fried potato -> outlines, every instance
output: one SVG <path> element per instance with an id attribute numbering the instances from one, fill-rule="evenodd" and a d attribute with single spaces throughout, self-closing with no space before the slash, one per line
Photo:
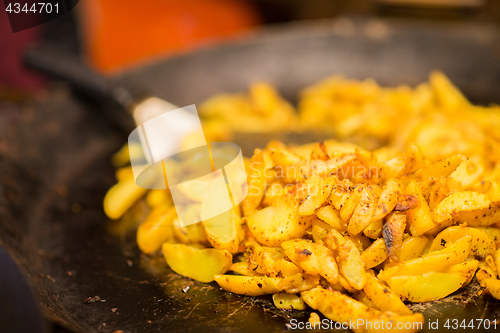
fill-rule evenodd
<path id="1" fill-rule="evenodd" d="M 308 217 L 300 217 L 297 212 L 296 207 L 283 203 L 276 206 L 270 206 L 257 211 L 248 217 L 247 224 L 250 230 L 259 242 L 267 246 L 279 246 L 282 242 L 290 239 L 299 238 L 306 234 L 306 230 L 312 225 L 312 220 Z"/>
<path id="2" fill-rule="evenodd" d="M 420 236 L 435 228 L 437 225 L 433 220 L 431 215 L 429 206 L 422 193 L 417 182 L 412 180 L 407 187 L 407 193 L 417 198 L 418 203 L 416 207 L 411 209 L 406 212 L 407 217 L 407 221 L 410 231 L 413 236 Z"/>
<path id="3" fill-rule="evenodd" d="M 491 204 L 486 208 L 478 210 L 466 212 L 466 211 L 459 212 L 455 217 L 456 223 L 467 223 L 469 226 L 474 227 L 490 226 L 492 224 L 500 222 L 500 203 L 496 202 Z"/>
<path id="4" fill-rule="evenodd" d="M 369 277 L 363 289 L 368 297 L 374 302 L 378 309 L 385 311 L 390 311 L 396 313 L 400 315 L 411 315 L 412 311 L 405 305 L 397 295 L 393 293 L 391 289 L 381 281 L 373 277 Z"/>
<path id="5" fill-rule="evenodd" d="M 301 293 L 301 297 L 307 305 L 314 309 L 318 310 L 330 319 L 339 322 L 349 322 L 350 319 L 354 318 L 367 320 L 376 318 L 379 312 L 337 291 L 326 290 L 320 287 L 318 287 Z"/>
<path id="6" fill-rule="evenodd" d="M 293 263 L 287 260 L 283 249 L 276 247 L 267 247 L 256 244 L 252 248 L 251 253 L 248 259 L 249 267 L 254 272 L 274 277 L 275 276 L 290 276 L 303 273 L 302 269 Z"/>
<path id="7" fill-rule="evenodd" d="M 378 278 L 383 281 L 388 281 L 390 278 L 398 276 L 407 276 L 420 275 L 435 270 L 443 272 L 460 261 L 456 253 L 441 253 L 441 254 L 429 255 L 422 257 L 399 263 L 383 270 L 378 274 Z"/>
<path id="8" fill-rule="evenodd" d="M 382 330 L 376 327 L 383 327 L 383 323 L 385 323 L 386 327 L 391 324 L 392 329 L 389 330 L 392 332 L 400 332 L 411 333 L 420 331 L 424 326 L 424 317 L 421 313 L 417 313 L 410 315 L 397 315 L 391 312 L 385 312 L 380 315 L 377 319 L 370 320 L 365 324 L 366 328 L 365 333 L 379 332 Z M 354 330 L 358 333 L 364 330 Z"/>
<path id="9" fill-rule="evenodd" d="M 376 240 L 382 235 L 383 227 L 383 220 L 374 220 L 363 230 L 363 234 L 372 239 Z"/>
<path id="10" fill-rule="evenodd" d="M 467 236 L 471 236 L 471 247 L 470 245 L 471 255 L 482 256 L 492 255 L 496 252 L 496 247 L 492 239 L 484 232 L 478 229 L 474 228 L 454 226 L 444 230 L 436 236 L 431 245 L 430 252 L 444 248 L 449 242 L 453 243 Z"/>
<path id="11" fill-rule="evenodd" d="M 152 208 L 153 208 L 160 205 L 166 205 L 168 206 L 173 205 L 173 200 L 172 198 L 169 190 L 161 189 L 152 189 L 147 193 L 146 197 L 146 201 L 148 205 Z"/>
<path id="12" fill-rule="evenodd" d="M 174 242 L 174 230 L 173 223 L 177 216 L 174 207 L 168 207 L 160 206 L 152 210 L 144 222 L 139 227 L 137 233 L 137 244 L 140 250 L 145 253 L 152 253 L 158 251 L 164 242 Z"/>
<path id="13" fill-rule="evenodd" d="M 367 295 L 363 290 L 359 290 L 361 291 L 358 291 L 353 294 L 353 298 L 358 301 L 366 305 L 370 308 L 377 310 L 380 310 L 376 305 Z"/>
<path id="14" fill-rule="evenodd" d="M 399 255 L 401 250 L 405 228 L 406 228 L 406 215 L 396 212 L 392 212 L 394 213 L 389 214 L 383 227 L 383 238 L 385 243 L 390 257 L 395 260 L 399 260 Z"/>
<path id="15" fill-rule="evenodd" d="M 322 207 L 316 212 L 317 217 L 328 224 L 332 227 L 339 231 L 346 231 L 347 229 L 347 224 L 340 217 L 340 212 L 332 207 L 331 205 L 327 205 Z"/>
<path id="16" fill-rule="evenodd" d="M 247 261 L 244 261 L 240 262 L 232 263 L 228 270 L 236 273 L 240 275 L 249 276 L 259 276 L 262 274 L 257 273 L 252 269 L 251 269 Z"/>
<path id="17" fill-rule="evenodd" d="M 259 276 L 248 276 L 226 275 L 217 275 L 217 274 L 212 277 L 218 284 L 222 288 L 227 291 L 243 295 L 252 296 L 257 296 L 269 294 L 274 294 L 282 291 L 284 288 L 278 286 L 282 279 L 283 278 Z"/>
<path id="18" fill-rule="evenodd" d="M 383 189 L 373 217 L 374 220 L 378 220 L 383 218 L 387 215 L 393 210 L 397 203 L 399 198 L 403 193 L 403 185 L 400 180 L 394 179 L 389 179 L 385 185 Z"/>
<path id="19" fill-rule="evenodd" d="M 378 203 L 381 190 L 377 185 L 368 185 L 363 191 L 360 198 L 359 202 L 356 207 L 349 221 L 347 229 L 349 234 L 353 236 L 357 235 L 363 231 L 374 219 L 373 218 L 375 212 L 377 208 L 377 203 Z"/>
<path id="20" fill-rule="evenodd" d="M 264 155 L 262 151 L 257 148 L 250 161 L 250 170 L 247 170 L 247 181 L 249 190 L 242 204 L 243 212 L 246 218 L 253 213 L 260 203 L 264 195 L 266 185 L 267 181 L 266 176 L 266 165 L 264 161 Z"/>
<path id="21" fill-rule="evenodd" d="M 315 174 L 313 174 L 305 180 L 305 184 L 308 188 L 308 195 L 304 201 L 300 205 L 298 211 L 299 215 L 310 215 L 314 213 L 325 201 L 329 197 L 336 178 L 332 177 L 322 179 Z"/>
<path id="22" fill-rule="evenodd" d="M 242 222 L 234 208 L 212 218 L 206 219 L 202 221 L 202 224 L 206 233 L 206 237 L 212 246 L 217 249 L 226 250 L 233 254 L 238 252 L 239 248 L 239 243 L 240 233 L 242 233 L 241 226 Z"/>
<path id="23" fill-rule="evenodd" d="M 382 263 L 388 258 L 389 254 L 387 248 L 383 239 L 379 238 L 370 245 L 361 255 L 361 259 L 366 269 L 372 268 Z"/>
<path id="24" fill-rule="evenodd" d="M 352 287 L 357 290 L 361 290 L 364 286 L 367 280 L 367 276 L 365 271 L 364 266 L 360 253 L 358 249 L 352 240 L 347 240 L 344 244 L 340 246 L 339 250 L 340 266 L 340 271 Z"/>
<path id="25" fill-rule="evenodd" d="M 335 284 L 338 280 L 338 275 L 339 273 L 338 266 L 331 251 L 323 245 L 311 243 L 306 240 L 302 240 L 294 239 L 296 240 L 285 241 L 281 245 L 285 251 L 286 256 L 299 267 L 309 274 L 315 275 L 315 274 L 323 276 L 329 283 Z"/>
<path id="26" fill-rule="evenodd" d="M 490 278 L 485 280 L 486 287 L 489 293 L 495 298 L 500 300 L 500 280 L 492 278 Z"/>
<path id="27" fill-rule="evenodd" d="M 468 191 L 456 192 L 445 198 L 436 208 L 432 213 L 433 219 L 436 223 L 441 225 L 450 220 L 456 215 L 461 212 L 465 212 L 478 211 L 489 207 L 491 203 L 486 195 L 479 193 Z"/>
<path id="28" fill-rule="evenodd" d="M 444 159 L 437 162 L 424 167 L 414 172 L 414 176 L 420 179 L 436 179 L 448 176 L 455 172 L 457 168 L 466 158 L 460 155 L 456 155 L 449 158 Z"/>
<path id="29" fill-rule="evenodd" d="M 465 286 L 469 284 L 474 276 L 475 273 L 478 268 L 479 262 L 480 261 L 474 260 L 467 260 L 463 262 L 452 266 L 445 272 L 448 273 L 459 273 L 463 275 L 469 276 L 463 286 Z"/>
<path id="30" fill-rule="evenodd" d="M 430 241 L 430 239 L 424 236 L 420 236 L 418 237 L 409 237 L 404 240 L 402 244 L 400 254 L 398 260 L 405 261 L 417 258 L 421 255 L 424 249 Z"/>
<path id="31" fill-rule="evenodd" d="M 291 276 L 285 277 L 279 282 L 278 286 L 283 289 L 287 293 L 294 294 L 309 290 L 319 285 L 320 281 L 320 275 L 302 274 L 296 274 Z"/>
<path id="32" fill-rule="evenodd" d="M 313 241 L 318 244 L 325 245 L 325 241 L 324 240 L 329 231 L 333 229 L 332 228 L 331 226 L 318 219 L 315 219 L 312 223 L 311 233 L 312 235 Z M 336 249 L 336 244 L 329 244 L 333 246 L 332 250 Z"/>
<path id="33" fill-rule="evenodd" d="M 198 249 L 182 244 L 176 244 L 164 243 L 162 247 L 162 251 L 167 262 L 172 270 L 181 275 L 203 282 L 209 282 L 213 281 L 215 275 L 223 274 L 230 268 L 232 261 L 232 256 L 228 251 L 213 249 Z"/>
<path id="34" fill-rule="evenodd" d="M 352 191 L 350 190 L 346 200 L 344 204 L 340 208 L 340 216 L 343 220 L 347 222 L 351 217 L 359 203 L 361 199 L 361 196 L 364 190 L 365 186 L 361 185 L 360 185 L 353 187 Z"/>
<path id="35" fill-rule="evenodd" d="M 214 183 L 195 182 L 179 187 L 185 201 L 177 218 L 169 190 L 148 190 L 139 188 L 135 183 L 129 161 L 142 154 L 140 145 L 122 149 L 114 158 L 118 183 L 108 191 L 104 201 L 105 213 L 112 219 L 128 220 L 145 202 L 152 210 L 137 230 L 137 243 L 142 252 L 153 255 L 162 247 L 166 261 L 175 272 L 201 281 L 215 280 L 223 289 L 240 294 L 253 296 L 271 294 L 276 307 L 288 310 L 304 309 L 307 304 L 331 319 L 341 322 L 364 319 L 364 326 L 352 329 L 356 332 L 373 332 L 381 323 L 404 324 L 403 332 L 413 332 L 423 327 L 424 316 L 412 313 L 403 301 L 422 302 L 440 299 L 476 280 L 490 294 L 499 298 L 500 241 L 500 108 L 496 106 L 473 106 L 441 72 L 431 73 L 430 82 L 418 86 L 380 87 L 372 80 L 358 81 L 335 76 L 306 89 L 299 100 L 299 117 L 271 84 L 262 83 L 252 84 L 247 93 L 227 94 L 215 97 L 203 104 L 203 124 L 208 141 L 227 141 L 235 130 L 242 132 L 283 131 L 312 131 L 352 140 L 359 144 L 329 140 L 296 146 L 272 140 L 263 149 L 256 149 L 251 159 L 244 158 L 249 193 L 239 206 L 224 212 L 218 203 L 228 188 L 221 177 Z M 202 223 L 181 226 L 181 221 L 202 219 Z M 194 137 L 189 134 L 181 146 L 188 147 Z M 193 159 L 175 166 L 190 169 Z M 156 176 L 145 174 L 145 181 L 156 182 Z M 313 314 L 310 323 L 320 323 L 319 315 Z M 223 275 L 228 269 L 239 275 Z"/>

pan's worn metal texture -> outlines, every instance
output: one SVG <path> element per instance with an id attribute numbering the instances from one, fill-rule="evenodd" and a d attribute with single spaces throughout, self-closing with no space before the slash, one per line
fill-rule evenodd
<path id="1" fill-rule="evenodd" d="M 27 275 L 48 317 L 76 332 L 171 332 L 284 332 L 292 317 L 305 322 L 310 314 L 306 311 L 289 312 L 275 309 L 269 297 L 244 297 L 222 292 L 215 283 L 203 284 L 175 275 L 161 257 L 142 255 L 136 247 L 134 229 L 138 219 L 145 214 L 145 207 L 140 205 L 119 222 L 109 222 L 104 215 L 101 204 L 105 192 L 115 181 L 110 156 L 124 141 L 124 136 L 87 112 L 91 106 L 75 101 L 64 88 L 58 87 L 46 98 L 11 119 L 9 129 L 0 133 L 0 242 Z M 498 33 L 488 28 L 410 26 L 404 23 L 358 22 L 350 25 L 327 22 L 319 25 L 279 28 L 254 39 L 214 48 L 170 59 L 128 72 L 121 77 L 126 84 L 140 86 L 177 105 L 198 103 L 215 92 L 243 90 L 253 80 L 269 80 L 289 97 L 295 96 L 300 88 L 333 73 L 359 78 L 372 77 L 386 85 L 406 84 L 414 85 L 425 80 L 430 70 L 441 69 L 475 102 L 500 102 L 500 51 Z M 500 314 L 500 303 L 487 296 L 477 297 L 477 287 L 471 286 L 468 292 L 423 306 L 413 305 L 423 311 L 428 319 L 443 318 L 471 319 L 482 318 L 497 319 Z M 238 142 L 247 153 L 265 143 L 240 136 Z M 367 27 L 368 23 L 379 30 L 375 35 Z"/>

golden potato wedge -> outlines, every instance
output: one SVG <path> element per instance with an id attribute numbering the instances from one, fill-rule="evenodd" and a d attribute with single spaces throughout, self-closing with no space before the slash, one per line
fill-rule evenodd
<path id="1" fill-rule="evenodd" d="M 347 229 L 347 223 L 343 220 L 340 217 L 340 213 L 339 211 L 335 209 L 331 205 L 327 205 L 325 206 L 320 208 L 316 213 L 317 217 L 328 224 L 332 227 L 339 231 L 346 231 Z"/>
<path id="2" fill-rule="evenodd" d="M 307 309 L 305 304 L 301 298 L 295 294 L 279 293 L 272 295 L 274 305 L 279 309 L 288 310 L 303 310 Z"/>
<path id="3" fill-rule="evenodd" d="M 362 332 L 366 333 L 379 332 L 384 331 L 381 327 L 392 327 L 387 331 L 393 332 L 408 333 L 412 333 L 420 331 L 424 328 L 424 316 L 420 313 L 416 313 L 409 315 L 398 315 L 391 312 L 384 312 L 375 319 L 371 319 L 366 322 L 361 329 L 355 330 L 356 333 Z"/>
<path id="4" fill-rule="evenodd" d="M 399 180 L 395 179 L 389 179 L 385 185 L 381 193 L 379 201 L 377 205 L 376 210 L 373 217 L 374 220 L 378 220 L 383 218 L 393 210 L 397 203 L 399 198 L 404 192 L 403 184 Z"/>
<path id="5" fill-rule="evenodd" d="M 390 311 L 400 315 L 411 315 L 412 311 L 405 305 L 397 295 L 393 293 L 391 289 L 381 281 L 373 277 L 369 277 L 363 289 L 368 297 L 374 302 L 378 309 L 385 311 Z"/>
<path id="6" fill-rule="evenodd" d="M 457 256 L 457 263 L 461 262 L 467 259 L 472 254 L 471 249 L 472 250 L 471 246 L 473 238 L 469 234 L 463 237 L 452 243 L 447 243 L 443 249 L 437 250 L 432 249 L 432 242 L 428 253 L 424 256 L 430 256 L 445 253 L 455 253 Z"/>
<path id="7" fill-rule="evenodd" d="M 419 204 L 414 208 L 406 211 L 407 221 L 410 231 L 413 236 L 420 236 L 435 228 L 438 225 L 433 221 L 428 204 L 423 195 L 417 182 L 411 181 L 407 186 L 407 194 L 411 195 L 417 198 Z"/>
<path id="8" fill-rule="evenodd" d="M 247 177 L 248 191 L 247 195 L 242 203 L 242 207 L 245 218 L 254 213 L 256 209 L 261 202 L 264 195 L 267 182 L 266 175 L 266 165 L 264 161 L 264 156 L 262 150 L 256 149 L 250 161 L 250 170 L 247 170 Z"/>
<path id="9" fill-rule="evenodd" d="M 486 208 L 479 210 L 467 212 L 462 211 L 458 213 L 455 217 L 456 223 L 466 223 L 472 227 L 485 227 L 500 222 L 500 203 L 496 202 L 491 204 Z"/>
<path id="10" fill-rule="evenodd" d="M 413 236 L 405 239 L 402 244 L 400 254 L 398 260 L 405 261 L 417 258 L 421 255 L 424 249 L 430 241 L 430 239 L 424 236 Z"/>
<path id="11" fill-rule="evenodd" d="M 178 185 L 179 191 L 189 199 L 195 202 L 199 202 L 201 203 L 204 199 L 208 191 L 209 182 L 201 180 L 194 180 L 182 183 Z"/>
<path id="12" fill-rule="evenodd" d="M 303 160 L 300 156 L 295 154 L 287 149 L 283 147 L 278 147 L 280 148 L 273 148 L 269 149 L 270 155 L 271 158 L 274 163 L 275 166 L 279 166 L 284 167 L 291 166 L 295 164 L 297 164 Z"/>
<path id="13" fill-rule="evenodd" d="M 253 296 L 257 296 L 269 294 L 273 294 L 281 292 L 284 288 L 279 287 L 279 283 L 283 278 L 260 276 L 248 276 L 226 275 L 214 275 L 213 278 L 218 284 L 222 288 L 227 291 L 242 295 Z"/>
<path id="14" fill-rule="evenodd" d="M 383 220 L 374 220 L 363 230 L 363 234 L 372 239 L 377 239 L 382 235 L 383 225 Z"/>
<path id="15" fill-rule="evenodd" d="M 352 287 L 357 290 L 361 290 L 364 286 L 366 282 L 367 277 L 362 259 L 359 251 L 353 241 L 349 239 L 344 244 L 340 246 L 339 251 L 340 267 L 340 271 Z"/>
<path id="16" fill-rule="evenodd" d="M 339 275 L 338 267 L 332 252 L 329 249 L 322 245 L 313 243 L 306 240 L 298 239 L 286 241 L 281 244 L 281 245 L 289 259 L 308 274 L 315 274 L 323 276 L 329 283 L 335 284 L 338 280 L 338 273 Z"/>
<path id="17" fill-rule="evenodd" d="M 164 243 L 162 247 L 162 251 L 168 264 L 172 270 L 181 275 L 203 282 L 209 282 L 213 281 L 215 275 L 223 274 L 228 270 L 232 263 L 232 256 L 228 251 L 213 249 L 199 249 L 183 244 L 176 244 Z"/>
<path id="18" fill-rule="evenodd" d="M 325 237 L 332 228 L 331 226 L 318 219 L 314 219 L 312 223 L 311 233 L 313 238 L 313 241 L 318 244 L 325 245 L 324 239 Z M 336 248 L 336 244 L 333 244 L 334 248 L 331 248 L 332 250 Z"/>
<path id="19" fill-rule="evenodd" d="M 295 207 L 285 204 L 279 204 L 276 206 L 270 206 L 257 211 L 248 217 L 247 224 L 250 230 L 259 242 L 267 246 L 279 246 L 282 242 L 290 239 L 299 238 L 305 235 L 307 229 L 311 226 L 312 222 L 311 217 L 299 217 Z"/>
<path id="20" fill-rule="evenodd" d="M 293 263 L 287 260 L 283 249 L 276 247 L 268 247 L 262 246 L 255 244 L 257 245 L 252 246 L 251 253 L 248 259 L 250 269 L 258 273 L 274 277 L 275 276 L 288 276 L 303 273 L 302 269 Z"/>
<path id="21" fill-rule="evenodd" d="M 487 234 L 490 238 L 495 244 L 497 249 L 500 248 L 500 228 L 494 227 L 474 227 L 477 229 Z"/>
<path id="22" fill-rule="evenodd" d="M 402 156 L 398 156 L 388 160 L 380 163 L 380 167 L 379 167 L 381 179 L 387 180 L 397 178 L 401 176 L 406 173 L 409 166 L 406 163 L 406 159 Z"/>
<path id="23" fill-rule="evenodd" d="M 464 284 L 463 286 L 465 286 L 469 284 L 474 276 L 475 273 L 478 268 L 479 262 L 480 261 L 474 260 L 467 260 L 463 262 L 452 266 L 445 272 L 448 273 L 459 273 L 465 276 L 468 276 L 468 278 Z"/>
<path id="24" fill-rule="evenodd" d="M 228 251 L 233 254 L 238 252 L 239 248 L 239 237 L 241 230 L 241 219 L 235 211 L 235 208 L 230 210 L 226 211 L 219 215 L 202 221 L 202 224 L 205 230 L 207 239 L 214 248 Z"/>
<path id="25" fill-rule="evenodd" d="M 466 236 L 471 236 L 470 255 L 481 256 L 493 255 L 496 250 L 495 242 L 484 232 L 475 228 L 457 226 L 453 226 L 444 230 L 436 236 L 431 245 L 430 252 L 444 248 L 449 242 L 456 242 Z"/>
<path id="26" fill-rule="evenodd" d="M 485 284 L 488 291 L 493 297 L 500 300 L 500 280 L 494 278 L 490 278 L 485 280 Z"/>
<path id="27" fill-rule="evenodd" d="M 353 294 L 353 298 L 358 301 L 364 304 L 370 308 L 372 308 L 376 310 L 380 310 L 376 305 L 367 295 L 363 290 L 359 290 L 361 291 L 357 291 Z"/>
<path id="28" fill-rule="evenodd" d="M 381 189 L 376 185 L 368 185 L 364 190 L 361 195 L 359 202 L 354 211 L 349 221 L 347 229 L 349 234 L 352 236 L 357 235 L 363 231 L 374 220 L 373 216 L 377 208 L 377 204 L 379 200 Z"/>
<path id="29" fill-rule="evenodd" d="M 500 249 L 498 249 L 495 251 L 494 258 L 497 271 L 498 272 L 500 272 Z"/>
<path id="30" fill-rule="evenodd" d="M 351 236 L 357 235 L 361 232 L 374 221 L 373 216 L 377 208 L 377 204 L 379 200 L 381 189 L 376 185 L 368 185 L 364 190 L 359 201 L 358 205 L 356 206 L 347 226 L 347 230 Z"/>
<path id="31" fill-rule="evenodd" d="M 433 220 L 438 224 L 443 224 L 457 215 L 461 212 L 479 211 L 489 207 L 491 203 L 486 195 L 480 193 L 469 191 L 465 191 L 461 192 L 456 192 L 445 198 L 436 208 L 432 213 Z"/>
<path id="32" fill-rule="evenodd" d="M 500 202 L 500 181 L 490 181 L 489 187 L 486 193 L 485 193 L 489 200 L 494 203 L 496 202 Z"/>
<path id="33" fill-rule="evenodd" d="M 164 205 L 168 206 L 173 205 L 173 201 L 169 190 L 161 189 L 152 189 L 147 193 L 146 197 L 146 201 L 149 207 L 153 208 L 159 205 Z"/>
<path id="34" fill-rule="evenodd" d="M 283 289 L 287 293 L 294 294 L 309 290 L 318 286 L 320 282 L 320 275 L 302 274 L 295 274 L 295 275 L 284 277 L 278 284 L 279 287 Z"/>
<path id="35" fill-rule="evenodd" d="M 304 184 L 307 188 L 308 195 L 305 199 L 300 205 L 298 210 L 298 214 L 303 216 L 308 215 L 314 214 L 317 209 L 323 204 L 330 195 L 331 191 L 336 179 L 336 177 L 321 178 L 315 174 L 313 174 L 305 180 Z"/>
<path id="36" fill-rule="evenodd" d="M 177 215 L 174 207 L 169 207 L 159 206 L 153 210 L 152 210 L 144 222 L 138 228 L 136 240 L 140 250 L 145 253 L 152 253 L 158 251 L 164 242 L 174 242 L 174 231 L 173 222 Z"/>
<path id="37" fill-rule="evenodd" d="M 388 253 L 390 258 L 394 260 L 399 260 L 399 256 L 401 249 L 403 241 L 404 232 L 406 227 L 406 215 L 402 213 L 396 212 L 392 212 L 387 216 L 382 232 L 384 241 L 386 245 Z"/>
<path id="38" fill-rule="evenodd" d="M 377 277 L 383 281 L 388 281 L 391 277 L 400 276 L 421 275 L 431 271 L 438 271 L 443 272 L 452 266 L 458 263 L 458 257 L 456 253 L 453 252 L 449 253 L 441 253 L 433 255 L 427 255 L 423 257 L 410 260 L 398 263 L 381 271 L 380 272 Z"/>
<path id="39" fill-rule="evenodd" d="M 462 287 L 469 277 L 458 273 L 444 273 L 431 271 L 421 275 L 404 275 L 391 277 L 386 281 L 395 294 L 402 298 L 411 302 L 424 302 L 431 301 L 443 298 L 449 295 Z"/>
<path id="40" fill-rule="evenodd" d="M 342 184 L 338 183 L 338 184 L 333 186 L 331 194 L 328 200 L 331 205 L 337 210 L 339 211 L 339 217 L 340 215 L 340 211 L 342 207 L 344 207 L 347 201 L 350 196 L 349 188 L 354 188 L 354 186 L 348 179 L 342 181 Z M 344 222 L 348 220 L 342 219 Z M 343 183 L 348 183 L 344 185 Z"/>
<path id="41" fill-rule="evenodd" d="M 248 262 L 244 261 L 240 262 L 232 263 L 228 270 L 244 276 L 259 276 L 262 274 L 257 273 L 252 269 L 249 266 Z"/>
<path id="42" fill-rule="evenodd" d="M 137 186 L 133 175 L 129 175 L 121 180 L 109 189 L 105 196 L 103 204 L 105 214 L 111 219 L 115 220 L 119 218 L 140 198 L 147 193 L 147 189 Z"/>
<path id="43" fill-rule="evenodd" d="M 344 244 L 346 240 L 346 238 L 336 230 L 332 228 L 332 229 L 328 231 L 324 238 L 324 242 L 327 247 L 331 250 L 334 250 L 340 248 L 340 246 Z"/>
<path id="44" fill-rule="evenodd" d="M 177 240 L 181 243 L 188 244 L 194 244 L 209 245 L 204 227 L 201 223 L 197 223 L 189 225 L 182 227 L 180 224 L 179 219 L 175 218 L 173 222 L 173 230 Z"/>
<path id="45" fill-rule="evenodd" d="M 363 262 L 365 269 L 373 268 L 373 267 L 377 266 L 382 263 L 387 259 L 389 255 L 384 241 L 382 238 L 379 238 L 370 245 L 361 255 L 361 259 Z"/>
<path id="46" fill-rule="evenodd" d="M 414 172 L 414 176 L 418 177 L 423 180 L 432 179 L 436 179 L 448 176 L 452 174 L 462 162 L 466 160 L 466 157 L 460 155 L 456 155 L 439 161 L 424 167 Z"/>
<path id="47" fill-rule="evenodd" d="M 353 318 L 360 319 L 372 319 L 376 318 L 379 312 L 370 308 L 364 304 L 353 299 L 337 291 L 326 290 L 320 287 L 318 287 L 301 293 L 301 297 L 307 305 L 314 309 L 318 310 L 331 320 L 339 322 L 349 322 L 349 320 Z"/>

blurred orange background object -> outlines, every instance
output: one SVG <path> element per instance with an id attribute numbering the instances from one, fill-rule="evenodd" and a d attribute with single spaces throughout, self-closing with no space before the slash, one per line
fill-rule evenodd
<path id="1" fill-rule="evenodd" d="M 158 55 L 164 55 L 186 50 L 193 48 L 198 45 L 225 38 L 258 25 L 261 22 L 256 10 L 248 3 L 241 0 L 153 0 L 142 1 L 133 0 L 86 0 L 79 3 L 79 17 L 82 30 L 86 57 L 90 64 L 99 71 L 106 73 L 114 72 L 145 59 Z"/>

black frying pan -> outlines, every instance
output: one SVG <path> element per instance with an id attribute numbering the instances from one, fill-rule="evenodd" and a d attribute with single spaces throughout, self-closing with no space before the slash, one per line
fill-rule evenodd
<path id="1" fill-rule="evenodd" d="M 119 223 L 108 222 L 102 211 L 102 200 L 106 190 L 115 182 L 109 156 L 123 143 L 123 133 L 89 111 L 89 105 L 75 101 L 64 87 L 55 87 L 49 98 L 37 103 L 27 116 L 14 120 L 14 129 L 1 137 L 7 146 L 0 156 L 0 192 L 3 197 L 0 208 L 0 241 L 28 277 L 47 317 L 76 332 L 147 332 L 168 331 L 191 332 L 282 332 L 291 319 L 306 321 L 309 315 L 307 311 L 283 311 L 275 309 L 269 297 L 251 298 L 224 293 L 216 284 L 203 284 L 175 275 L 161 257 L 141 255 L 134 242 L 134 221 L 144 215 L 144 207 L 139 206 Z M 343 36 L 347 32 L 329 21 L 315 24 L 294 24 L 273 29 L 246 40 L 172 58 L 135 69 L 113 79 L 128 91 L 138 87 L 180 106 L 197 103 L 218 92 L 243 90 L 253 80 L 265 80 L 275 84 L 286 97 L 293 98 L 300 88 L 332 74 L 339 73 L 356 78 L 373 77 L 383 85 L 416 84 L 425 80 L 432 69 L 441 69 L 459 86 L 472 101 L 480 103 L 500 102 L 500 35 L 495 29 L 462 25 L 425 25 L 383 21 L 382 34 L 373 35 L 368 21 L 355 22 L 354 36 Z M 467 291 L 430 304 L 413 306 L 431 320 L 449 318 L 455 319 L 499 318 L 500 303 L 489 296 L 476 297 L 477 286 L 472 285 Z M 247 139 L 237 143 L 255 146 L 263 144 Z M 85 91 L 89 97 L 96 91 L 89 90 Z"/>

